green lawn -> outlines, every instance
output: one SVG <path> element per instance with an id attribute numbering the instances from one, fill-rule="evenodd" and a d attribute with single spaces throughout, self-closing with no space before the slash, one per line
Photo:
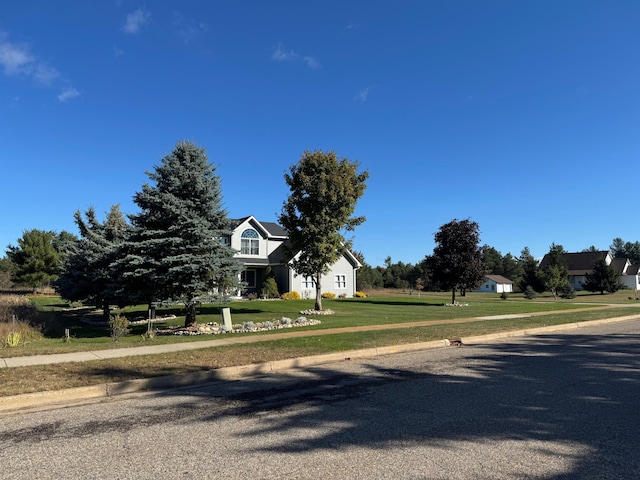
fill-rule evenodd
<path id="1" fill-rule="evenodd" d="M 615 303 L 604 309 L 601 304 L 586 305 L 582 297 L 573 302 L 543 300 L 534 302 L 515 299 L 504 301 L 490 295 L 471 294 L 466 297 L 469 307 L 443 307 L 443 295 L 417 296 L 397 295 L 382 295 L 364 299 L 325 301 L 325 307 L 335 310 L 335 315 L 322 317 L 323 324 L 303 329 L 321 331 L 329 328 L 418 322 L 426 320 L 445 320 L 461 319 L 460 323 L 371 330 L 353 332 L 329 330 L 324 335 L 269 339 L 270 332 L 238 335 L 263 335 L 264 341 L 181 352 L 52 365 L 0 369 L 0 395 L 12 395 L 164 375 L 185 373 L 324 353 L 462 337 L 629 315 L 640 315 L 640 303 L 620 297 L 617 302 L 610 302 L 615 297 L 603 296 L 607 303 Z M 72 329 L 76 336 L 66 343 L 60 338 L 49 338 L 24 346 L 0 350 L 0 356 L 39 354 L 142 345 L 143 341 L 139 334 L 146 326 L 117 343 L 113 343 L 106 328 L 88 327 L 79 321 L 78 316 L 87 315 L 87 311 L 61 311 L 66 306 L 58 299 L 41 297 L 35 301 L 55 322 Z M 285 316 L 296 318 L 299 310 L 311 308 L 313 301 L 252 301 L 230 303 L 234 323 L 249 321 L 257 322 Z M 207 335 L 194 337 L 156 337 L 145 344 L 207 340 L 216 337 Z M 200 322 L 218 320 L 221 306 L 208 305 L 201 307 Z M 537 314 L 533 316 L 477 320 L 473 317 Z M 124 313 L 130 316 L 143 315 L 145 308 L 127 308 Z M 159 313 L 180 313 L 179 309 L 161 309 Z M 185 320 L 180 317 L 171 323 L 180 324 Z"/>
<path id="2" fill-rule="evenodd" d="M 322 306 L 333 310 L 336 314 L 324 316 L 308 316 L 322 321 L 320 325 L 295 328 L 296 331 L 375 325 L 386 325 L 424 321 L 439 321 L 501 315 L 524 315 L 534 313 L 601 307 L 601 304 L 615 303 L 620 306 L 638 305 L 638 302 L 626 300 L 624 295 L 583 295 L 572 301 L 553 301 L 546 297 L 532 301 L 523 300 L 521 295 L 513 295 L 507 300 L 500 300 L 497 295 L 472 293 L 458 299 L 469 305 L 462 307 L 447 307 L 442 305 L 450 300 L 447 293 L 412 295 L 395 292 L 395 296 L 381 294 L 363 299 L 325 299 Z M 37 296 L 32 299 L 48 323 L 49 336 L 23 346 L 0 350 L 0 357 L 71 352 L 76 351 L 111 348 L 122 348 L 147 344 L 159 344 L 208 340 L 216 337 L 208 335 L 192 336 L 157 336 L 151 340 L 144 340 L 142 335 L 146 330 L 146 325 L 132 326 L 130 335 L 115 343 L 111 340 L 108 327 L 90 325 L 81 321 L 81 318 L 99 318 L 101 313 L 86 309 L 67 309 L 68 305 L 59 298 Z M 294 319 L 300 316 L 299 312 L 313 307 L 313 300 L 284 301 L 237 301 L 224 305 L 204 305 L 199 308 L 198 323 L 216 322 L 220 321 L 220 311 L 223 306 L 230 306 L 233 324 L 278 320 L 284 316 Z M 158 315 L 174 314 L 177 318 L 154 324 L 157 327 L 183 325 L 184 317 L 180 307 L 158 309 Z M 146 317 L 146 306 L 138 306 L 113 311 L 133 319 Z M 70 331 L 70 342 L 63 341 L 65 327 Z M 241 334 L 269 336 L 275 331 Z M 609 316 L 624 315 L 610 311 Z"/>

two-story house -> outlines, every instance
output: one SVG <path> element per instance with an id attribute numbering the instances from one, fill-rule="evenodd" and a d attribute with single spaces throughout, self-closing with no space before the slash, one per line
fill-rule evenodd
<path id="1" fill-rule="evenodd" d="M 286 230 L 276 223 L 259 221 L 252 216 L 231 221 L 231 228 L 233 232 L 230 238 L 226 240 L 233 249 L 237 251 L 235 257 L 245 266 L 241 274 L 241 280 L 247 284 L 244 294 L 253 293 L 260 294 L 261 286 L 264 280 L 267 267 L 271 267 L 276 279 L 279 292 L 298 291 L 303 298 L 315 298 L 315 286 L 312 279 L 297 274 L 286 260 L 284 246 L 288 244 L 288 235 Z M 353 297 L 356 290 L 356 273 L 361 264 L 351 252 L 345 251 L 340 258 L 321 279 L 322 292 L 331 292 L 339 296 Z"/>

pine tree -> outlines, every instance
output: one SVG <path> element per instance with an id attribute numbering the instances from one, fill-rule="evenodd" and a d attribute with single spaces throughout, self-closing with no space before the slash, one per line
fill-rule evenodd
<path id="1" fill-rule="evenodd" d="M 56 288 L 63 298 L 73 301 L 91 301 L 99 308 L 103 308 L 103 321 L 109 321 L 110 313 L 110 304 L 115 301 L 121 303 L 117 293 L 119 289 L 119 277 L 116 273 L 114 264 L 120 252 L 120 248 L 129 235 L 129 227 L 118 205 L 113 205 L 108 213 L 104 222 L 100 222 L 97 218 L 93 206 L 85 212 L 86 221 L 79 210 L 75 212 L 74 219 L 80 233 L 80 239 L 68 238 L 62 242 L 63 260 L 60 275 L 56 283 Z"/>
<path id="2" fill-rule="evenodd" d="M 184 304 L 186 312 L 185 327 L 196 324 L 196 308 L 201 301 L 210 299 L 216 290 L 236 285 L 241 266 L 233 257 L 234 251 L 222 242 L 222 238 L 231 235 L 226 212 L 222 207 L 222 197 L 220 179 L 215 173 L 215 168 L 208 160 L 204 149 L 198 147 L 190 142 L 182 141 L 177 143 L 173 152 L 162 159 L 161 164 L 147 174 L 154 184 L 144 184 L 141 191 L 134 196 L 134 202 L 142 209 L 140 213 L 130 216 L 133 227 L 132 237 L 123 249 L 122 274 L 130 294 L 149 303 L 164 301 Z"/>
<path id="3" fill-rule="evenodd" d="M 623 287 L 619 280 L 619 278 L 612 266 L 607 264 L 605 258 L 595 260 L 592 272 L 586 274 L 586 280 L 582 287 L 587 291 L 605 293 L 603 292 L 614 293 Z"/>
<path id="4" fill-rule="evenodd" d="M 60 257 L 55 245 L 56 233 L 51 231 L 44 231 L 36 229 L 24 231 L 16 246 L 9 245 L 7 251 L 7 257 L 13 266 L 12 279 L 16 284 L 29 286 L 34 289 L 47 286 L 56 279 L 60 263 Z"/>

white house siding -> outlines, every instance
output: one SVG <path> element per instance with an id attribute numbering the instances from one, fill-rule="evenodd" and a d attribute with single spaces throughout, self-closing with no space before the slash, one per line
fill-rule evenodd
<path id="1" fill-rule="evenodd" d="M 640 276 L 636 275 L 622 275 L 620 278 L 621 283 L 626 286 L 624 287 L 630 289 L 635 290 L 640 290 Z"/>
<path id="2" fill-rule="evenodd" d="M 508 284 L 498 283 L 490 279 L 486 279 L 479 289 L 474 291 L 480 292 L 507 293 L 511 293 L 513 290 L 512 284 Z"/>
<path id="3" fill-rule="evenodd" d="M 331 292 L 337 296 L 344 295 L 349 298 L 354 296 L 356 289 L 355 279 L 356 275 L 353 266 L 343 255 L 331 268 L 329 273 L 321 277 L 321 288 L 323 293 Z M 290 272 L 290 290 L 299 292 L 303 298 L 315 298 L 315 286 L 303 286 L 304 277 Z M 344 280 L 344 286 L 340 285 L 336 286 L 336 276 L 340 276 L 341 284 Z"/>

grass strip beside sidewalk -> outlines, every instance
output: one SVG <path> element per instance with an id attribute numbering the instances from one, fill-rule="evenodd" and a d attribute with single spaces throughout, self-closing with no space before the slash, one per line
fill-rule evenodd
<path id="1" fill-rule="evenodd" d="M 140 378 L 147 378 L 209 370 L 225 367 L 251 364 L 333 352 L 430 341 L 448 338 L 456 338 L 617 317 L 623 315 L 640 315 L 640 307 L 630 307 L 550 314 L 530 317 L 475 321 L 471 319 L 466 323 L 444 324 L 406 328 L 389 328 L 385 330 L 371 330 L 311 336 L 298 336 L 277 340 L 270 340 L 265 337 L 264 341 L 180 352 L 73 363 L 0 369 L 0 396 L 6 396 L 123 381 Z"/>

